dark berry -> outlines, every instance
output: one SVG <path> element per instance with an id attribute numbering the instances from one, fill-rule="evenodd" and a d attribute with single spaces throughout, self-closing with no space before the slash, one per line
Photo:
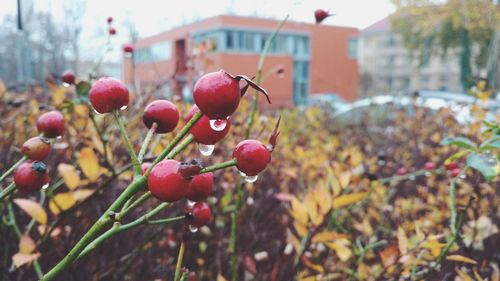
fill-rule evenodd
<path id="1" fill-rule="evenodd" d="M 433 162 L 426 162 L 424 165 L 424 169 L 427 170 L 432 170 L 436 169 L 436 164 Z"/>
<path id="2" fill-rule="evenodd" d="M 213 145 L 225 137 L 228 133 L 231 127 L 231 123 L 230 119 L 227 119 L 225 128 L 220 131 L 213 130 L 210 125 L 210 119 L 206 116 L 202 116 L 195 124 L 191 129 L 190 132 L 193 136 L 195 141 L 202 144 L 209 145 Z M 186 121 L 187 123 L 191 119 L 194 114 L 199 111 L 198 107 L 194 104 L 190 111 Z"/>
<path id="3" fill-rule="evenodd" d="M 316 23 L 320 23 L 326 18 L 332 15 L 328 12 L 326 11 L 321 9 L 317 9 L 314 14 L 315 16 Z"/>
<path id="4" fill-rule="evenodd" d="M 213 189 L 214 178 L 213 177 L 213 173 L 209 172 L 209 173 L 200 174 L 193 177 L 189 186 L 189 190 L 185 197 L 189 200 L 198 202 L 206 199 L 211 193 Z"/>
<path id="5" fill-rule="evenodd" d="M 47 174 L 47 168 L 45 164 L 39 161 L 27 161 L 19 166 L 14 173 L 14 182 L 18 190 L 25 193 L 31 193 L 39 190 L 50 181 Z"/>
<path id="6" fill-rule="evenodd" d="M 179 162 L 175 160 L 163 160 L 154 167 L 148 177 L 148 187 L 153 196 L 162 201 L 169 202 L 173 202 L 181 199 L 188 193 L 190 180 L 182 177 L 179 171 Z"/>
<path id="7" fill-rule="evenodd" d="M 117 79 L 109 77 L 104 77 L 97 80 L 92 86 L 89 93 L 89 97 L 92 105 L 97 112 L 102 113 L 108 113 L 114 110 L 119 110 L 129 105 L 129 92 L 126 85 L 124 83 Z"/>
<path id="8" fill-rule="evenodd" d="M 64 117 L 61 112 L 57 111 L 51 111 L 41 115 L 38 119 L 36 125 L 39 132 L 45 137 L 50 138 L 54 138 L 60 136 L 62 136 L 65 130 L 65 124 Z"/>
<path id="9" fill-rule="evenodd" d="M 203 202 L 196 202 L 190 211 L 191 216 L 190 219 L 190 224 L 198 228 L 202 226 L 206 225 L 211 221 L 212 217 L 212 213 L 210 208 L 207 203 Z"/>
<path id="10" fill-rule="evenodd" d="M 62 74 L 62 81 L 68 84 L 74 84 L 75 82 L 75 75 L 72 71 L 68 70 Z"/>
<path id="11" fill-rule="evenodd" d="M 51 147 L 50 143 L 48 139 L 43 137 L 34 137 L 29 139 L 22 145 L 21 149 L 21 153 L 27 157 L 32 160 L 42 160 L 46 158 L 50 152 L 51 148 Z"/>
<path id="12" fill-rule="evenodd" d="M 459 164 L 456 162 L 449 162 L 451 163 L 446 163 L 445 166 L 446 170 L 450 170 L 449 171 L 460 168 Z"/>
<path id="13" fill-rule="evenodd" d="M 144 110 L 143 121 L 147 128 L 151 128 L 152 124 L 155 123 L 157 124 L 156 133 L 167 133 L 173 131 L 177 125 L 179 120 L 179 112 L 177 108 L 174 104 L 167 100 L 156 100 L 147 105 Z"/>
<path id="14" fill-rule="evenodd" d="M 237 168 L 248 176 L 255 176 L 266 168 L 267 164 L 270 162 L 271 156 L 270 152 L 267 150 L 266 146 L 259 141 L 255 140 L 244 140 L 238 144 L 233 152 L 233 156 L 237 161 Z"/>
<path id="15" fill-rule="evenodd" d="M 108 31 L 110 35 L 115 35 L 116 33 L 116 29 L 114 27 L 110 27 Z"/>
<path id="16" fill-rule="evenodd" d="M 132 53 L 134 52 L 134 48 L 132 44 L 125 44 L 123 47 L 123 51 L 126 53 Z"/>
<path id="17" fill-rule="evenodd" d="M 404 167 L 399 167 L 401 168 L 397 169 L 396 174 L 400 176 L 404 175 L 408 173 L 407 169 Z"/>

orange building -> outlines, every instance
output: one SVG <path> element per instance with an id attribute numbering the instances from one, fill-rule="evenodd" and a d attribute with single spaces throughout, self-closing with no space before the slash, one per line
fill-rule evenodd
<path id="1" fill-rule="evenodd" d="M 167 31 L 135 42 L 133 58 L 125 59 L 123 66 L 123 79 L 129 84 L 134 83 L 143 87 L 152 86 L 162 91 L 166 96 L 178 95 L 190 100 L 192 86 L 203 73 L 223 69 L 234 74 L 244 74 L 252 78 L 256 73 L 260 53 L 266 41 L 280 21 L 253 17 L 221 15 Z M 263 69 L 263 87 L 267 89 L 273 103 L 272 108 L 289 107 L 306 103 L 308 95 L 331 93 L 351 102 L 358 98 L 358 68 L 356 54 L 358 30 L 354 28 L 293 22 L 286 22 L 270 47 Z M 285 71 L 282 75 L 276 74 L 278 67 Z"/>

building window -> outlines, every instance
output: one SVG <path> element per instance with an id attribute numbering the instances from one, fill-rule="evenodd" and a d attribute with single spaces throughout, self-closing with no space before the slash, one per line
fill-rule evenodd
<path id="1" fill-rule="evenodd" d="M 147 47 L 141 48 L 134 52 L 134 62 L 137 64 L 157 61 L 168 60 L 171 58 L 171 43 L 167 41 L 168 42 L 162 42 L 151 45 Z"/>
<path id="2" fill-rule="evenodd" d="M 359 38 L 351 37 L 353 38 L 349 38 L 348 45 L 348 57 L 352 59 L 356 59 L 357 57 L 358 39 Z"/>
<path id="3" fill-rule="evenodd" d="M 295 61 L 294 64 L 294 100 L 295 104 L 305 104 L 307 101 L 308 92 L 309 84 L 309 63 L 306 61 Z"/>

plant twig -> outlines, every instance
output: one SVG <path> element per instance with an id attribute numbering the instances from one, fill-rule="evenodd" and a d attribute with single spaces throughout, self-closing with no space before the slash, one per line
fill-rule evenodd
<path id="1" fill-rule="evenodd" d="M 180 245 L 177 261 L 176 265 L 174 281 L 179 281 L 180 277 L 180 273 L 182 265 L 182 262 L 185 250 L 185 243 L 183 239 Z"/>
<path id="2" fill-rule="evenodd" d="M 6 171 L 0 176 L 0 182 L 1 182 L 7 177 L 20 165 L 26 160 L 28 159 L 26 158 L 28 157 L 24 156 L 20 159 Z"/>
<path id="3" fill-rule="evenodd" d="M 8 196 L 16 191 L 16 186 L 14 182 L 10 183 L 5 189 L 0 192 L 0 202 L 4 199 L 8 197 Z"/>
<path id="4" fill-rule="evenodd" d="M 205 167 L 199 173 L 201 174 L 211 172 L 218 170 L 224 169 L 230 167 L 235 166 L 237 165 L 237 161 L 236 159 L 233 159 L 220 163 Z"/>
<path id="5" fill-rule="evenodd" d="M 142 164 L 143 159 L 153 135 L 154 135 L 157 128 L 157 124 L 158 123 L 154 122 L 148 132 L 144 140 L 139 153 L 138 155 L 138 159 Z"/>
<path id="6" fill-rule="evenodd" d="M 131 158 L 131 161 L 134 169 L 134 173 L 136 177 L 141 174 L 141 171 L 140 162 L 138 159 L 131 142 L 129 138 L 123 123 L 120 116 L 119 111 L 115 110 L 114 109 L 113 114 L 113 115 L 119 127 L 119 129 L 123 139 L 128 152 Z"/>

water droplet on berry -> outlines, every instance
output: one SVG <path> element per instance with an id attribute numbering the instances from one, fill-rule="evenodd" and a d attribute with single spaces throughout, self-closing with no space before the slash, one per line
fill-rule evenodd
<path id="1" fill-rule="evenodd" d="M 190 232 L 195 233 L 198 231 L 198 228 L 192 225 L 189 225 L 188 227 Z"/>
<path id="2" fill-rule="evenodd" d="M 63 136 L 57 136 L 56 139 L 58 139 L 58 140 L 63 138 L 61 137 Z"/>
<path id="3" fill-rule="evenodd" d="M 121 107 L 120 110 L 124 110 L 128 108 L 127 107 L 129 106 L 125 105 Z"/>
<path id="4" fill-rule="evenodd" d="M 215 131 L 223 131 L 225 129 L 227 122 L 227 120 L 221 119 L 213 119 L 209 121 L 211 129 Z"/>
<path id="5" fill-rule="evenodd" d="M 94 113 L 97 115 L 103 114 L 97 111 L 98 110 L 93 109 Z"/>
<path id="6" fill-rule="evenodd" d="M 62 83 L 63 87 L 70 87 L 70 85 L 71 84 L 64 82 Z"/>
<path id="7" fill-rule="evenodd" d="M 47 189 L 49 186 L 49 184 L 46 184 L 42 186 L 42 189 Z"/>
<path id="8" fill-rule="evenodd" d="M 208 156 L 212 155 L 213 152 L 215 147 L 216 146 L 212 145 L 198 144 L 198 148 L 200 152 L 203 156 Z"/>
<path id="9" fill-rule="evenodd" d="M 189 200 L 187 200 L 187 205 L 190 209 L 191 208 L 195 205 L 196 202 Z"/>
<path id="10" fill-rule="evenodd" d="M 246 177 L 246 174 L 244 172 L 240 171 L 239 172 L 242 177 Z"/>
<path id="11" fill-rule="evenodd" d="M 258 176 L 256 175 L 254 176 L 245 176 L 245 181 L 249 183 L 251 183 L 255 182 L 258 178 Z"/>

